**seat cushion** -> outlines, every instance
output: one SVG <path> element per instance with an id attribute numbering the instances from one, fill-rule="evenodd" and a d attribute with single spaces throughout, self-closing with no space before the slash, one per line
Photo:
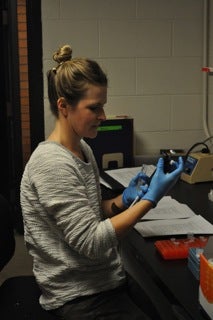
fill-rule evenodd
<path id="1" fill-rule="evenodd" d="M 56 318 L 51 314 L 43 309 L 42 308 L 39 303 L 40 290 L 35 280 L 34 276 L 16 276 L 18 277 L 13 277 L 6 280 L 3 283 L 0 287 L 0 319 L 3 320 L 13 319 L 14 320 L 55 320 Z"/>

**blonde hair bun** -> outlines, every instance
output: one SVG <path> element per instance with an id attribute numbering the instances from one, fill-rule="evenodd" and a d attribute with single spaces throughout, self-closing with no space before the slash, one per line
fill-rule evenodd
<path id="1" fill-rule="evenodd" d="M 72 49 L 70 45 L 64 45 L 58 49 L 53 55 L 53 60 L 57 62 L 59 64 L 61 63 L 72 59 Z"/>

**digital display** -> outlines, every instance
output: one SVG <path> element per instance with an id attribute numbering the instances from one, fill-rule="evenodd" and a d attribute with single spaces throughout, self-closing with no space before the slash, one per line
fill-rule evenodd
<path id="1" fill-rule="evenodd" d="M 121 125 L 109 125 L 105 126 L 102 126 L 98 127 L 98 131 L 118 131 L 123 129 L 123 126 Z"/>

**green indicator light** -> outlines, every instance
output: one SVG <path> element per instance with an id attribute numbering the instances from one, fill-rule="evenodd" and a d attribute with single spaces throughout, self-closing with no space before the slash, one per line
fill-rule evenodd
<path id="1" fill-rule="evenodd" d="M 123 126 L 122 128 L 122 125 L 110 125 L 108 126 L 102 126 L 98 127 L 98 131 L 117 131 L 122 130 Z"/>

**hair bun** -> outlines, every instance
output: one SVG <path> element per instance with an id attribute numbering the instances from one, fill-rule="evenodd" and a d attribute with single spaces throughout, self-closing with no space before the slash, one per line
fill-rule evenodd
<path id="1" fill-rule="evenodd" d="M 70 45 L 65 45 L 61 47 L 53 54 L 53 60 L 60 64 L 61 63 L 72 59 L 72 47 L 71 49 Z"/>

